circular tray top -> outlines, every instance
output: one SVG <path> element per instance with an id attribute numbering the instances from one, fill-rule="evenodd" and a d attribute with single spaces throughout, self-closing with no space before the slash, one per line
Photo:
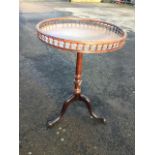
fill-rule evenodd
<path id="1" fill-rule="evenodd" d="M 54 47 L 59 48 L 65 50 L 78 52 L 85 53 L 97 53 L 110 52 L 115 51 L 121 48 L 122 48 L 125 43 L 126 38 L 126 34 L 123 30 L 118 27 L 114 25 L 100 20 L 90 19 L 72 18 L 67 17 L 63 18 L 52 18 L 44 20 L 37 24 L 36 28 L 37 28 L 38 35 L 39 39 L 48 44 Z"/>

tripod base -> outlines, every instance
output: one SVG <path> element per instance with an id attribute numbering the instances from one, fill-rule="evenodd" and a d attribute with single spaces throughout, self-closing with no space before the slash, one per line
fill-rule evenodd
<path id="1" fill-rule="evenodd" d="M 90 116 L 91 116 L 97 120 L 103 123 L 106 123 L 106 119 L 101 117 L 98 117 L 92 110 L 91 102 L 90 102 L 89 98 L 84 95 L 80 94 L 74 94 L 68 98 L 64 103 L 62 108 L 60 114 L 56 119 L 47 121 L 47 127 L 49 128 L 53 126 L 62 119 L 62 118 L 70 104 L 74 102 L 75 101 L 80 100 L 78 101 L 83 101 L 85 104 L 89 112 Z"/>

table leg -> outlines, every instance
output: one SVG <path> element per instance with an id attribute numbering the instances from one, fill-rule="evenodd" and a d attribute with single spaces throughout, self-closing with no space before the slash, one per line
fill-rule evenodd
<path id="1" fill-rule="evenodd" d="M 77 53 L 76 70 L 75 74 L 74 87 L 74 94 L 65 101 L 62 108 L 59 116 L 54 120 L 49 120 L 47 123 L 47 127 L 51 127 L 61 120 L 61 119 L 65 113 L 67 109 L 71 103 L 77 100 L 83 101 L 85 103 L 88 110 L 91 116 L 96 119 L 99 120 L 104 123 L 106 122 L 106 119 L 104 118 L 98 117 L 92 110 L 91 102 L 90 102 L 89 98 L 81 94 L 81 90 L 82 76 L 82 64 L 83 54 L 81 53 Z"/>
<path id="2" fill-rule="evenodd" d="M 88 97 L 82 94 L 80 96 L 80 100 L 84 102 L 85 103 L 88 110 L 91 116 L 96 119 L 104 123 L 106 123 L 106 119 L 103 117 L 99 117 L 93 112 L 91 103 Z"/>
<path id="3" fill-rule="evenodd" d="M 61 119 L 65 113 L 69 105 L 75 100 L 76 100 L 76 96 L 74 95 L 71 96 L 65 101 L 61 110 L 60 114 L 56 119 L 47 121 L 47 127 L 51 127 L 57 123 L 57 122 L 61 120 Z"/>

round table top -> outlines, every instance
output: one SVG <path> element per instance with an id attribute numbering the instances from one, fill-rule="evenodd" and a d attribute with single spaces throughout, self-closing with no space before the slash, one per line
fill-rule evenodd
<path id="1" fill-rule="evenodd" d="M 103 20 L 76 18 L 67 17 L 63 18 L 52 18 L 44 20 L 37 24 L 36 28 L 37 30 L 39 39 L 41 40 L 47 44 L 60 49 L 67 51 L 79 52 L 84 53 L 102 53 L 115 51 L 121 48 L 122 48 L 125 43 L 126 37 L 126 33 L 120 28 L 119 27 L 109 23 L 102 21 Z"/>

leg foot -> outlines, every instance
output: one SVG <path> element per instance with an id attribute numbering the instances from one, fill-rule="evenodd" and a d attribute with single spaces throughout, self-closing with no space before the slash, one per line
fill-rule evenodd
<path id="1" fill-rule="evenodd" d="M 103 117 L 98 117 L 92 110 L 91 102 L 90 102 L 89 98 L 84 95 L 81 94 L 80 96 L 80 100 L 84 102 L 85 103 L 88 110 L 91 116 L 97 120 L 98 120 L 105 124 L 106 123 L 106 119 Z"/>
<path id="2" fill-rule="evenodd" d="M 66 111 L 68 107 L 73 101 L 77 99 L 78 98 L 74 95 L 73 95 L 69 97 L 64 103 L 59 116 L 55 119 L 53 120 L 48 120 L 47 123 L 47 128 L 49 128 L 53 126 L 62 119 L 62 118 Z"/>
<path id="3" fill-rule="evenodd" d="M 53 126 L 58 122 L 60 121 L 61 117 L 61 116 L 57 117 L 56 119 L 47 121 L 47 128 L 49 128 Z"/>

